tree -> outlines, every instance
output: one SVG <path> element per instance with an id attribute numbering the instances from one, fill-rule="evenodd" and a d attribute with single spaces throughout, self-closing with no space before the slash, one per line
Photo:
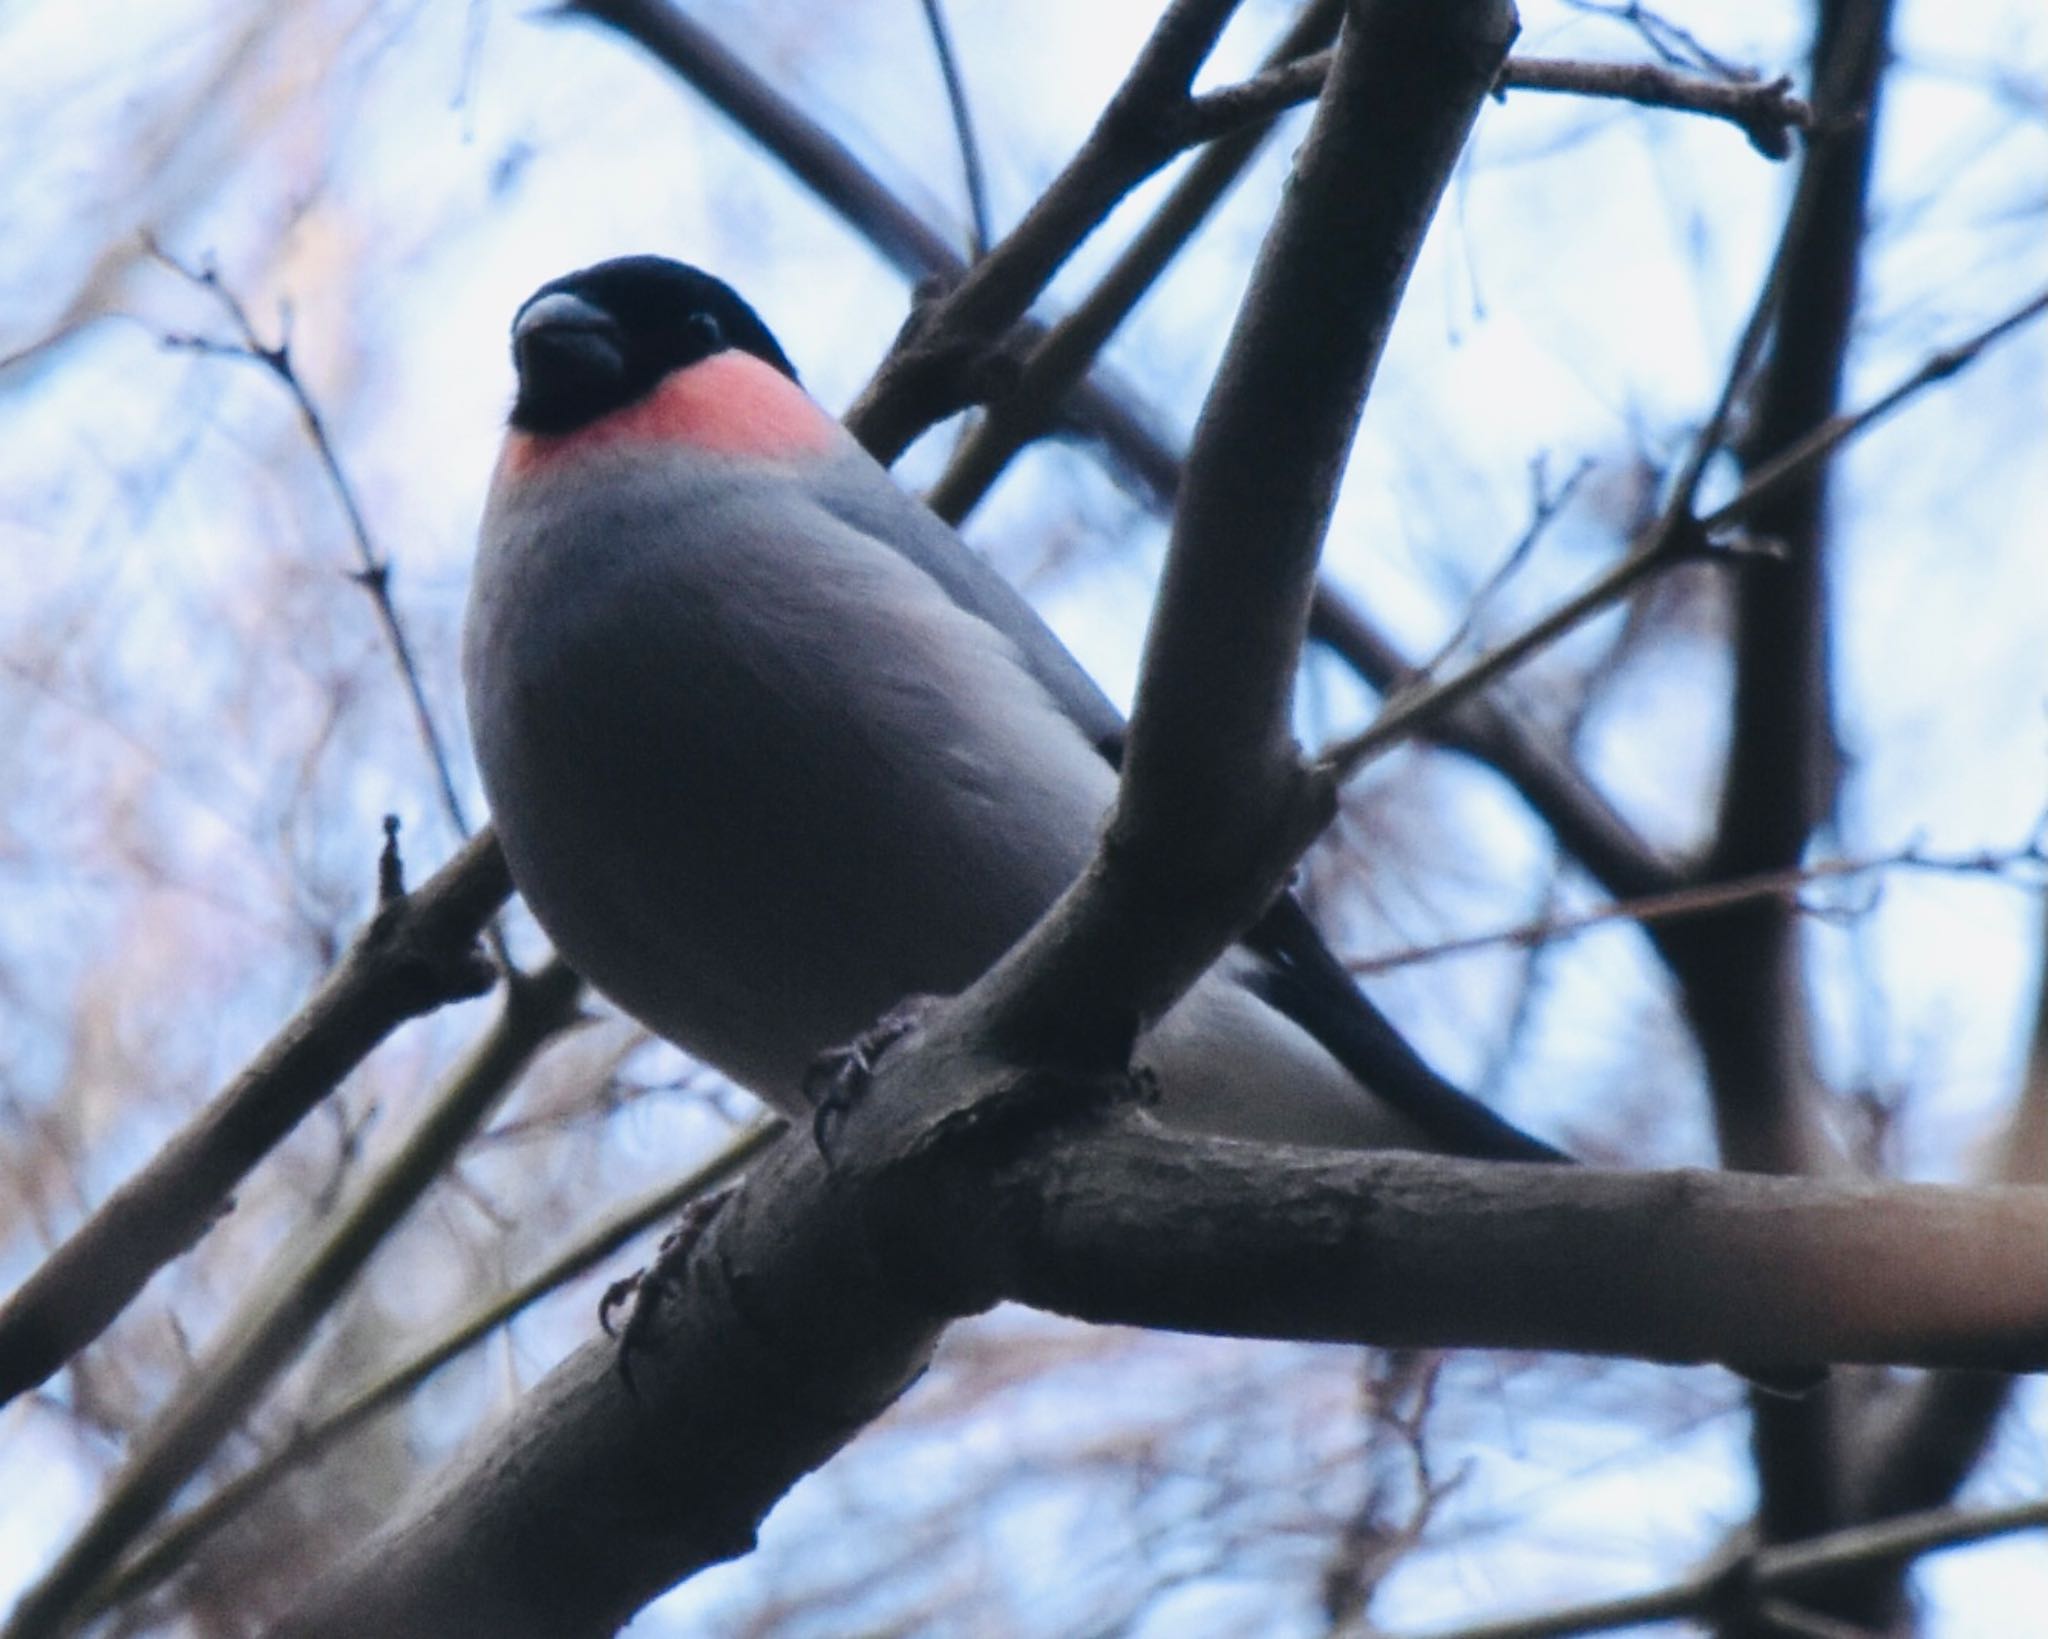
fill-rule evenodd
<path id="1" fill-rule="evenodd" d="M 203 1627 L 297 1606 L 300 1630 L 604 1632 L 692 1566 L 743 1550 L 758 1514 L 904 1392 L 956 1318 L 1004 1297 L 1101 1320 L 1273 1337 L 1360 1339 L 1398 1351 L 1366 1372 L 1367 1409 L 1310 1514 L 1321 1578 L 1275 1555 L 1271 1489 L 1232 1473 L 1195 1571 L 1126 1556 L 1088 1609 L 1019 1605 L 1021 1631 L 1216 1619 L 1215 1574 L 1249 1564 L 1347 1622 L 1458 1511 L 1440 1459 L 1478 1397 L 1429 1351 L 1454 1343 L 1604 1354 L 2038 1368 L 2048 1284 L 2042 1255 L 2048 1092 L 2037 1068 L 1991 1126 L 1990 1173 L 2022 1187 L 1917 1187 L 1882 1181 L 1922 1106 L 1899 1095 L 1844 1098 L 1855 1061 L 1826 1039 L 1841 1014 L 1901 1005 L 1908 983 L 1860 976 L 1883 912 L 1836 903 L 1837 946 L 1809 905 L 1840 879 L 1921 877 L 1951 893 L 2039 877 L 2039 823 L 1964 846 L 1900 843 L 1912 805 L 1851 824 L 1841 748 L 1853 622 L 1845 484 L 1865 431 L 1895 415 L 1961 423 L 1969 390 L 2043 306 L 2018 290 L 1935 324 L 1876 387 L 1845 391 L 1893 22 L 1882 6 L 1825 5 L 1815 22 L 1811 110 L 1787 86 L 1742 80 L 1680 28 L 1633 11 L 1643 50 L 1670 60 L 1620 68 L 1512 57 L 1495 72 L 1510 30 L 1496 9 L 1316 5 L 1288 21 L 1270 66 L 1190 94 L 1232 6 L 1183 0 L 1123 56 L 1135 64 L 1089 137 L 1012 230 L 964 270 L 939 235 L 701 27 L 661 6 L 576 8 L 648 47 L 903 268 L 939 278 L 853 405 L 848 422 L 886 459 L 938 419 L 989 398 L 930 487 L 935 505 L 964 513 L 1021 446 L 1054 433 L 1113 453 L 1113 471 L 1147 507 L 1178 494 L 1169 594 L 1154 625 L 1116 836 L 1106 862 L 983 984 L 886 1056 L 829 1169 L 801 1139 L 776 1144 L 726 1206 L 674 1182 L 586 1236 L 576 1270 L 687 1197 L 700 1201 L 644 1286 L 623 1374 L 616 1345 L 588 1341 L 476 1441 L 429 1509 L 406 1501 L 415 1465 L 388 1419 L 338 1449 L 317 1487 L 266 1483 L 331 1442 L 286 1436 L 279 1455 L 151 1540 L 140 1534 L 223 1447 L 374 1252 L 388 1280 L 490 1268 L 620 1191 L 636 1122 L 702 1131 L 718 1096 L 648 1115 L 677 1072 L 612 1025 L 549 1046 L 577 1016 L 578 987 L 493 920 L 509 886 L 485 833 L 408 895 L 395 834 L 379 868 L 380 909 L 335 964 L 350 858 L 338 819 L 366 798 L 361 772 L 423 727 L 433 755 L 382 787 L 433 793 L 460 827 L 466 776 L 448 772 L 445 606 L 435 633 L 396 587 L 301 305 L 298 352 L 243 292 L 179 248 L 212 224 L 150 198 L 158 267 L 108 246 L 18 364 L 46 394 L 92 373 L 86 325 L 124 278 L 204 305 L 192 323 L 154 322 L 186 352 L 230 353 L 311 433 L 303 460 L 342 502 L 398 711 L 361 711 L 372 632 L 291 648 L 318 687 L 252 686 L 260 667 L 200 678 L 175 723 L 320 751 L 261 812 L 315 867 L 297 890 L 301 972 L 333 965 L 318 995 L 149 1165 L 88 1215 L 0 1313 L 11 1393 L 70 1360 L 67 1400 L 15 1415 L 97 1420 L 128 1445 L 92 1514 L 14 1617 L 13 1633 L 51 1632 L 182 1571 L 173 1597 Z M 1797 176 L 1716 386 L 1684 405 L 1651 402 L 1621 454 L 1555 485 L 1539 474 L 1522 539 L 1498 575 L 1440 450 L 1390 488 L 1431 502 L 1427 554 L 1460 609 L 1418 664 L 1364 599 L 1316 589 L 1312 683 L 1385 697 L 1364 730 L 1327 730 L 1308 764 L 1291 752 L 1285 689 L 1339 457 L 1407 270 L 1483 93 L 1609 94 L 1732 123 Z M 1371 899 L 1428 881 L 1403 837 L 1425 825 L 1518 860 L 1486 875 L 1537 921 L 1491 942 L 1492 972 L 1455 984 L 1453 1006 L 1497 1020 L 1489 1080 L 1601 1160 L 1683 1153 L 1575 1098 L 1547 1032 L 1595 1020 L 1599 958 L 1566 939 L 1586 916 L 1639 919 L 1698 1058 L 1656 1040 L 1602 1068 L 1667 1120 L 1690 1090 L 1739 1172 L 1709 1175 L 1492 1169 L 1404 1157 L 1301 1156 L 1167 1138 L 1132 1118 L 1115 1075 L 1119 1021 L 1172 995 L 1256 911 L 1372 755 L 1419 734 L 1435 754 L 1354 787 L 1309 874 L 1328 922 L 1366 926 Z M 1839 1369 L 1823 1390 L 1751 1406 L 1759 1532 L 1792 1544 L 1947 1503 L 1989 1452 L 2013 1381 L 1980 1370 L 1897 1378 Z M 1263 123 L 1330 83 L 1184 466 L 1118 379 L 1083 379 L 1110 334 L 1252 159 Z M 30 968 L 27 952 L 62 945 L 41 916 L 14 985 L 75 1024 L 43 1057 L 62 1068 L 20 1093 L 22 1174 L 46 1192 L 106 1163 L 92 1089 L 110 1079 L 133 969 Z M 1787 1622 L 1909 1623 L 1900 1568 L 1944 1522 L 1915 1521 L 1872 1553 L 1866 1540 L 1739 1559 L 1679 1590 L 1726 1632 L 1783 1631 Z M 22 697 L 77 703 L 133 736 L 111 666 L 78 688 L 91 553 L 38 587 L 10 651 Z M 920 1556 L 837 1549 L 810 1620 L 913 1626 L 1004 1607 L 935 1585 Z M 357 1297 L 264 1412 L 274 1438 L 393 1348 L 375 1298 Z M 175 1270 L 182 1322 L 209 1335 L 188 1366 L 147 1347 L 139 1315 L 79 1355 L 152 1272 L 203 1233 L 237 1178 L 262 1161 L 229 1223 Z M 1183 150 L 1202 150 L 1050 329 L 1016 327 L 1128 190 Z M 322 1107 L 339 1113 L 265 1153 L 399 1022 L 490 982 L 478 937 L 519 968 L 478 1042 L 457 1060 L 465 1010 L 439 1014 Z M 295 978 L 224 985 L 215 1006 L 183 975 L 182 1034 L 167 1024 L 138 1057 L 154 1068 L 211 1063 L 228 997 L 274 1021 Z M 251 24 L 222 50 L 220 85 L 288 43 L 339 80 L 376 30 L 354 18 Z M 1694 836 L 1660 823 L 1655 791 L 1610 748 L 1647 760 L 1696 735 L 1701 702 L 1725 698 L 1725 747 L 1661 777 L 1716 806 Z M 192 823 L 116 811 L 92 844 L 187 892 Z M 1399 332 L 1376 391 L 1417 426 L 1460 397 L 1417 386 Z M 337 197 L 283 240 L 283 282 L 352 217 Z M 2039 484 L 2022 441 L 1991 442 L 1979 491 Z M 1246 468 L 1246 428 L 1290 416 L 1299 457 Z M 1489 223 L 1502 155 L 1462 160 L 1460 199 Z M 1384 543 L 1399 519 L 1352 499 L 1333 538 Z M 1218 677 L 1217 614 L 1260 637 L 1243 671 Z M 224 1318 L 220 1276 L 296 1257 Z M 358 1103 L 378 1068 L 414 1119 L 371 1124 Z M 1133 1500 L 1161 1507 L 1189 1447 L 1153 1434 L 1168 1479 Z M 270 571 L 292 607 L 330 601 L 319 582 Z M 1469 226 L 1467 276 L 1487 289 L 1489 236 Z M 1951 1533 L 2040 1521 L 2011 1510 L 1945 1523 Z M 495 175 L 515 191 L 534 151 L 506 145 Z M 211 768 L 164 770 L 216 806 Z M 423 281 L 453 283 L 467 312 L 476 266 Z M 1579 250 L 1552 228 L 1533 263 Z M 1455 375 L 1460 351 L 1438 339 L 1434 366 Z"/>

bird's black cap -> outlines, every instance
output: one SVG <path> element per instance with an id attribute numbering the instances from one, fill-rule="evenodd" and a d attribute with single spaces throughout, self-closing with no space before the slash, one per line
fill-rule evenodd
<path id="1" fill-rule="evenodd" d="M 642 397 L 672 371 L 729 348 L 748 352 L 796 381 L 796 371 L 753 309 L 725 283 L 694 267 L 660 257 L 642 255 L 611 260 L 562 276 L 542 286 L 520 308 L 511 329 L 519 386 L 509 423 L 522 432 L 566 434 Z"/>

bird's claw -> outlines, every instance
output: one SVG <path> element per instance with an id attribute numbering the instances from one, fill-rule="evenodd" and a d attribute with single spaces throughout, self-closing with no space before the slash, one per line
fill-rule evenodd
<path id="1" fill-rule="evenodd" d="M 832 1145 L 849 1116 L 865 1094 L 884 1053 L 919 1026 L 934 998 L 919 996 L 901 1002 L 845 1046 L 828 1049 L 814 1060 L 804 1075 L 801 1091 L 813 1110 L 812 1131 L 815 1145 L 828 1164 L 833 1160 Z"/>
<path id="2" fill-rule="evenodd" d="M 600 1299 L 598 1319 L 603 1331 L 618 1342 L 617 1370 L 629 1394 L 638 1395 L 632 1376 L 632 1356 L 649 1342 L 655 1318 L 664 1299 L 682 1295 L 682 1274 L 697 1243 L 734 1191 L 729 1188 L 687 1203 L 674 1226 L 663 1237 L 650 1265 L 610 1284 Z M 630 1303 L 622 1326 L 613 1327 L 613 1312 Z"/>

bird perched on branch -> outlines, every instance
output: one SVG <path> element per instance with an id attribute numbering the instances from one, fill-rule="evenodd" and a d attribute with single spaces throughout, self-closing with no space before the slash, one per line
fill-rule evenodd
<path id="1" fill-rule="evenodd" d="M 637 256 L 591 267 L 546 284 L 518 310 L 512 332 L 519 387 L 485 515 L 463 651 L 467 699 L 482 776 L 515 883 L 568 962 L 630 1014 L 789 1113 L 802 1114 L 805 1069 L 909 995 L 963 989 L 1030 926 L 1086 865 L 1116 788 L 1117 711 L 1021 597 L 810 399 L 768 328 L 732 289 L 701 270 Z M 1436 1075 L 1364 997 L 1292 899 L 1283 900 L 1137 1043 L 1137 1061 L 1156 1077 L 1161 1118 L 1216 1134 L 1318 1144 L 1419 1147 L 1483 1157 L 1562 1159 Z"/>

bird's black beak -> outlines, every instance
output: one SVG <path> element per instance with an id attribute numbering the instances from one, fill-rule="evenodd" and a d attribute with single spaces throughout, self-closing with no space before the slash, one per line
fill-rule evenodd
<path id="1" fill-rule="evenodd" d="M 515 319 L 511 342 L 520 386 L 512 417 L 513 425 L 542 433 L 568 430 L 619 402 L 627 371 L 623 333 L 615 320 L 601 308 L 579 296 L 557 290 L 529 301 Z"/>

